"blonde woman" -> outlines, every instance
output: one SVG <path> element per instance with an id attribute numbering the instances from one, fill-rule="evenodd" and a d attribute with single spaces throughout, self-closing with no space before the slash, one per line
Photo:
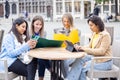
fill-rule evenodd
<path id="1" fill-rule="evenodd" d="M 75 43 L 79 44 L 80 40 L 79 41 L 80 37 L 79 39 L 80 33 L 80 31 L 76 28 L 75 28 L 72 15 L 67 13 L 68 14 L 64 14 L 62 18 L 63 27 L 54 29 L 54 34 L 55 32 L 54 37 L 54 39 L 57 40 L 63 40 L 61 41 L 67 40 L 73 43 L 74 45 Z M 69 73 L 69 69 L 68 71 L 69 67 L 69 66 L 72 62 L 73 64 L 75 59 L 69 59 L 67 60 L 62 61 L 62 68 L 63 66 L 62 71 L 65 78 Z"/>

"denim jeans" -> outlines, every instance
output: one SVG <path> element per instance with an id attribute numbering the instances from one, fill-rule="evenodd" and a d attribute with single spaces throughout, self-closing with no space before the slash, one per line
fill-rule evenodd
<path id="1" fill-rule="evenodd" d="M 70 80 L 86 80 L 86 73 L 89 69 L 90 71 L 91 61 L 91 60 L 93 56 L 89 55 L 87 55 L 84 57 L 79 59 L 75 59 L 77 60 L 72 64 L 71 68 L 68 72 L 67 79 Z M 112 60 L 107 61 L 102 63 L 94 63 L 94 69 L 101 70 L 108 70 L 112 68 Z"/>
<path id="2" fill-rule="evenodd" d="M 108 80 L 108 78 L 100 78 L 97 80 Z M 110 80 L 119 80 L 116 78 L 110 78 Z"/>

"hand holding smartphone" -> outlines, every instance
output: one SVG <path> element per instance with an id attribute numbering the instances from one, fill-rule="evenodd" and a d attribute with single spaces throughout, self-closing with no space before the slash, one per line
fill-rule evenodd
<path id="1" fill-rule="evenodd" d="M 39 36 L 35 36 L 35 37 L 31 39 L 36 40 L 37 42 L 40 37 Z"/>

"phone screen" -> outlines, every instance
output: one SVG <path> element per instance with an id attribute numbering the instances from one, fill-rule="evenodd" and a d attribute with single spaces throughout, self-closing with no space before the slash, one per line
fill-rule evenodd
<path id="1" fill-rule="evenodd" d="M 39 36 L 36 36 L 32 39 L 37 40 L 39 39 Z"/>

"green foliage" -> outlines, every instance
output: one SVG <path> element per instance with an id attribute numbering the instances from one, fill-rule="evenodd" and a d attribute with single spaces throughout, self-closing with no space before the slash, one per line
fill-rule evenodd
<path id="1" fill-rule="evenodd" d="M 99 3 L 103 2 L 103 3 L 110 0 L 95 0 L 96 3 Z"/>
<path id="2" fill-rule="evenodd" d="M 100 3 L 104 0 L 95 0 L 96 3 Z"/>

